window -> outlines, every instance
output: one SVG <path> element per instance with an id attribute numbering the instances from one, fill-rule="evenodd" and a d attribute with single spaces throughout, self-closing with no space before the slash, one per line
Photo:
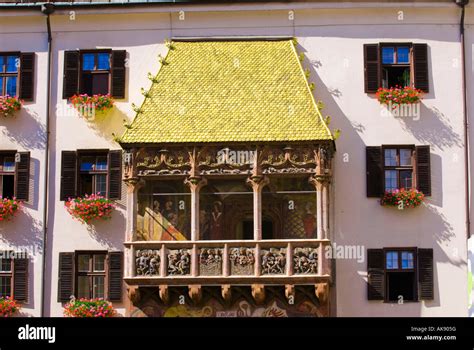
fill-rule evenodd
<path id="1" fill-rule="evenodd" d="M 19 54 L 0 54 L 0 95 L 18 96 L 19 78 L 19 73 L 20 59 Z"/>
<path id="2" fill-rule="evenodd" d="M 397 46 L 386 46 L 381 46 L 382 66 L 382 87 L 387 88 L 398 86 L 402 87 L 411 86 L 410 64 L 411 60 L 411 47 L 407 45 Z"/>
<path id="3" fill-rule="evenodd" d="M 77 253 L 76 271 L 77 289 L 76 294 L 78 298 L 105 298 L 106 263 L 106 253 Z"/>
<path id="4" fill-rule="evenodd" d="M 96 94 L 111 94 L 113 98 L 121 99 L 125 98 L 125 72 L 126 51 L 120 50 L 101 49 L 99 50 L 65 51 L 64 56 L 63 98 L 67 99 L 79 93 L 91 95 Z"/>
<path id="5" fill-rule="evenodd" d="M 380 87 L 389 88 L 397 85 L 403 87 L 408 86 L 412 86 L 425 92 L 429 92 L 428 48 L 427 44 L 399 43 L 381 43 L 377 44 L 364 44 L 364 89 L 366 93 L 375 93 Z"/>
<path id="6" fill-rule="evenodd" d="M 366 159 L 367 197 L 380 197 L 387 191 L 404 188 L 409 189 L 416 189 L 420 191 L 426 196 L 431 196 L 431 176 L 430 153 L 430 146 L 426 145 L 419 146 L 409 145 L 383 145 L 381 146 L 370 146 L 366 147 Z"/>
<path id="7" fill-rule="evenodd" d="M 385 248 L 381 249 L 368 249 L 367 256 L 367 274 L 368 300 L 383 300 L 387 302 L 430 300 L 434 299 L 434 280 L 433 249 L 413 248 Z"/>
<path id="8" fill-rule="evenodd" d="M 15 195 L 15 171 L 16 167 L 15 160 L 15 153 L 10 153 L 0 154 L 0 196 L 4 198 L 13 198 Z"/>
<path id="9" fill-rule="evenodd" d="M 93 194 L 99 194 L 102 196 L 106 196 L 107 188 L 107 174 L 108 170 L 107 161 L 107 154 L 84 155 L 80 156 L 79 191 L 79 195 L 81 196 Z"/>
<path id="10" fill-rule="evenodd" d="M 13 278 L 13 259 L 6 254 L 2 254 L 0 257 L 0 297 L 11 297 L 13 292 L 13 286 L 12 282 Z"/>
<path id="11" fill-rule="evenodd" d="M 103 251 L 78 251 L 74 252 L 63 252 L 59 253 L 58 269 L 59 274 L 58 283 L 58 302 L 68 302 L 73 295 L 77 298 L 102 298 L 111 301 L 122 301 L 123 273 L 123 253 L 116 251 L 107 252 Z"/>
<path id="12" fill-rule="evenodd" d="M 410 189 L 414 187 L 413 174 L 413 148 L 402 148 L 406 146 L 401 146 L 403 147 L 384 148 L 384 190 L 389 191 L 399 189 L 401 188 Z"/>
<path id="13" fill-rule="evenodd" d="M 105 150 L 80 150 L 78 151 L 63 151 L 61 158 L 61 176 L 60 199 L 65 200 L 79 196 L 94 194 L 99 194 L 110 199 L 121 199 L 121 189 L 122 175 L 121 171 L 122 161 L 122 150 L 116 150 L 111 151 Z"/>
<path id="14" fill-rule="evenodd" d="M 81 76 L 80 93 L 89 95 L 100 94 L 104 95 L 109 93 L 110 79 L 110 52 L 103 52 L 98 51 L 94 52 L 83 52 L 81 55 Z"/>

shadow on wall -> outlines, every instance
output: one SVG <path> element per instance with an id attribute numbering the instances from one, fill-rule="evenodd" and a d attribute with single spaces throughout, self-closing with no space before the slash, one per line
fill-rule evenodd
<path id="1" fill-rule="evenodd" d="M 34 256 L 38 254 L 42 254 L 42 225 L 41 221 L 32 217 L 29 213 L 27 209 L 24 208 L 19 211 L 11 221 L 3 222 L 0 228 L 0 242 L 13 246 L 17 249 L 24 249 L 28 251 L 29 255 Z"/>
<path id="2" fill-rule="evenodd" d="M 130 122 L 129 117 L 122 111 L 115 106 L 113 109 L 102 115 L 98 115 L 91 119 L 82 118 L 78 113 L 76 117 L 84 119 L 84 123 L 87 123 L 88 127 L 94 131 L 99 137 L 108 141 L 114 141 L 114 135 L 120 137 L 125 130 L 124 123 L 129 124 Z"/>
<path id="3" fill-rule="evenodd" d="M 2 118 L 2 123 L 5 127 L 2 134 L 12 142 L 21 146 L 25 150 L 31 151 L 37 149 L 44 150 L 46 145 L 46 129 L 44 124 L 39 119 L 37 114 L 30 111 L 23 107 L 15 116 L 7 118 Z"/>
<path id="4" fill-rule="evenodd" d="M 87 230 L 93 239 L 95 240 L 103 246 L 110 250 L 123 250 L 123 243 L 125 235 L 125 231 L 124 230 L 126 222 L 125 216 L 122 211 L 116 209 L 113 214 L 111 220 L 100 220 L 93 222 L 87 226 Z"/>

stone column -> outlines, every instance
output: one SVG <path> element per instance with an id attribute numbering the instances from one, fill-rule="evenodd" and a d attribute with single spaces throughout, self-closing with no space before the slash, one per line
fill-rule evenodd
<path id="1" fill-rule="evenodd" d="M 263 187 L 269 183 L 269 179 L 265 176 L 252 176 L 246 180 L 251 185 L 253 190 L 253 206 L 254 228 L 254 240 L 262 240 L 262 191 Z"/>
<path id="2" fill-rule="evenodd" d="M 199 213 L 200 215 L 199 202 L 199 193 L 201 188 L 207 184 L 207 179 L 200 177 L 191 177 L 185 180 L 185 184 L 189 186 L 191 191 L 191 241 L 196 241 L 200 240 Z"/>
<path id="3" fill-rule="evenodd" d="M 124 180 L 124 181 L 127 186 L 126 211 L 126 220 L 125 241 L 129 241 L 128 242 L 136 240 L 137 219 L 138 205 L 138 190 L 144 185 L 144 181 L 138 178 L 131 178 Z M 125 277 L 132 277 L 134 273 L 134 267 L 133 265 L 135 260 L 134 255 L 134 248 L 126 248 L 124 252 L 125 270 Z"/>
<path id="4" fill-rule="evenodd" d="M 317 239 L 328 239 L 329 237 L 329 187 L 331 176 L 329 175 L 314 175 L 309 179 L 310 183 L 314 185 L 316 189 L 317 219 Z"/>

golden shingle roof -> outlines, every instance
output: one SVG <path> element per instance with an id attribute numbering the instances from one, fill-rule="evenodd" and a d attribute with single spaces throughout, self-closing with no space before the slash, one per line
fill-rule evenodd
<path id="1" fill-rule="evenodd" d="M 332 140 L 332 135 L 323 121 L 309 87 L 292 40 L 287 40 L 191 41 L 174 41 L 149 92 L 130 128 L 126 130 L 120 142 L 124 144 L 232 142 L 265 141 L 291 141 Z"/>

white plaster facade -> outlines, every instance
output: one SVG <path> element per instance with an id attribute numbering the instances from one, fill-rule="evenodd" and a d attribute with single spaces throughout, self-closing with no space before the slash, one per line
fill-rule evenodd
<path id="1" fill-rule="evenodd" d="M 434 248 L 434 301 L 398 304 L 368 301 L 366 294 L 366 260 L 336 259 L 335 294 L 332 299 L 332 314 L 339 316 L 467 316 L 467 250 L 465 206 L 461 47 L 459 36 L 460 8 L 451 2 L 367 3 L 296 2 L 264 4 L 151 6 L 144 7 L 57 8 L 51 19 L 53 37 L 52 110 L 50 121 L 50 144 L 48 232 L 45 278 L 45 316 L 62 316 L 62 305 L 57 300 L 58 252 L 77 250 L 122 250 L 125 233 L 125 188 L 113 220 L 96 224 L 94 232 L 70 217 L 59 197 L 61 151 L 90 148 L 120 149 L 111 133 L 121 135 L 123 119 L 130 121 L 134 116 L 130 103 L 141 104 L 140 87 L 149 87 L 148 72 L 156 73 L 159 67 L 158 54 L 166 52 L 165 39 L 182 36 L 297 36 L 300 51 L 305 53 L 304 66 L 311 70 L 310 81 L 316 82 L 315 97 L 325 103 L 324 114 L 332 116 L 330 129 L 341 128 L 341 137 L 337 140 L 334 167 L 331 239 L 338 245 L 354 245 L 369 248 L 396 247 Z M 0 10 L 0 51 L 36 52 L 35 98 L 14 118 L 0 120 L 0 148 L 32 151 L 32 200 L 14 221 L 0 224 L 0 245 L 1 249 L 25 246 L 34 248 L 34 259 L 30 266 L 30 302 L 22 308 L 25 315 L 40 316 L 43 219 L 47 68 L 47 43 L 46 20 L 38 9 L 22 10 Z M 373 96 L 364 93 L 363 43 L 408 42 L 428 44 L 430 92 L 423 98 L 420 120 L 382 116 L 380 106 Z M 103 120 L 88 122 L 76 115 L 64 113 L 66 102 L 62 97 L 64 50 L 94 48 L 124 49 L 128 52 L 126 99 L 117 101 L 113 113 Z M 431 146 L 432 195 L 421 208 L 403 211 L 381 207 L 375 198 L 366 198 L 365 147 L 382 144 L 426 144 Z M 474 44 L 473 15 L 470 5 L 467 9 L 466 49 L 470 58 Z M 472 91 L 472 59 L 467 59 L 467 88 Z M 474 111 L 472 101 L 468 98 L 468 111 Z M 125 306 L 114 304 L 123 314 Z"/>

